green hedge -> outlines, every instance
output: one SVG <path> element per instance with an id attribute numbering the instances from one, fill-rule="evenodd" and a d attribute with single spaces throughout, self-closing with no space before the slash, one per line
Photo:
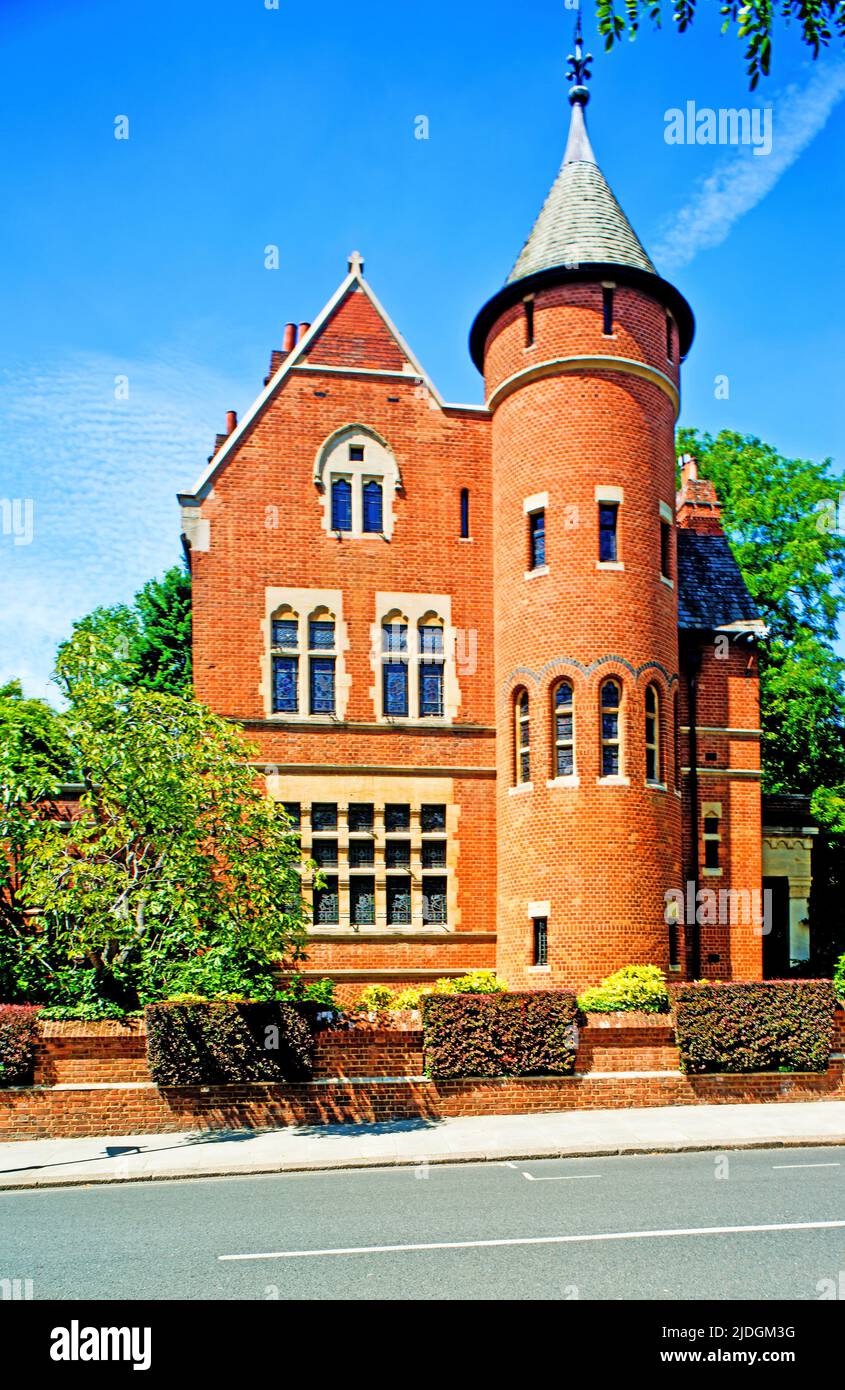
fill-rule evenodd
<path id="1" fill-rule="evenodd" d="M 711 982 L 682 985 L 675 994 L 676 1036 L 683 1068 L 687 1073 L 812 1072 L 824 1072 L 829 1064 L 833 1043 L 835 993 L 832 981 L 818 980 L 762 982 Z"/>
<path id="2" fill-rule="evenodd" d="M 30 1006 L 1 1004 L 0 1009 L 0 1087 L 32 1085 L 37 1037 L 37 1020 L 39 1009 Z"/>
<path id="3" fill-rule="evenodd" d="M 425 1068 L 428 1075 L 440 1079 L 473 1076 L 520 1076 L 542 1074 L 568 1075 L 574 1071 L 578 1034 L 577 1030 L 578 1008 L 574 992 L 561 991 L 486 995 L 426 996 L 422 1002 Z"/>
<path id="4" fill-rule="evenodd" d="M 309 1079 L 312 1073 L 313 1035 L 304 1013 L 294 1004 L 279 1002 L 211 1002 L 161 1003 L 148 1006 L 145 1012 L 147 1032 L 147 1060 L 153 1080 L 160 1086 L 298 1081 Z"/>

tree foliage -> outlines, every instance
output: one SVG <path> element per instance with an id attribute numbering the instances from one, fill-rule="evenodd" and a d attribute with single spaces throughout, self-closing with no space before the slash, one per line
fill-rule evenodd
<path id="1" fill-rule="evenodd" d="M 834 38 L 845 39 L 845 0 L 779 0 L 727 0 L 719 5 L 723 33 L 734 31 L 737 38 L 745 43 L 745 55 L 750 88 L 755 89 L 761 77 L 770 74 L 775 30 L 781 21 L 785 29 L 794 24 L 800 32 L 801 41 L 808 47 L 814 59 Z M 658 29 L 667 13 L 680 33 L 688 31 L 700 11 L 695 0 L 614 0 L 597 0 L 598 28 L 608 50 L 626 35 L 635 37 L 645 14 Z M 712 0 L 707 7 L 712 10 Z"/>
<path id="2" fill-rule="evenodd" d="M 717 437 L 687 429 L 678 433 L 678 451 L 697 457 L 702 475 L 712 480 L 722 505 L 723 522 L 747 585 L 770 634 L 761 647 L 761 693 L 765 790 L 817 795 L 817 811 L 827 819 L 836 799 L 824 792 L 845 782 L 845 664 L 834 648 L 845 606 L 845 534 L 829 522 L 842 485 L 829 459 L 820 463 L 783 456 L 757 438 L 723 430 Z"/>
<path id="3" fill-rule="evenodd" d="M 121 620 L 100 616 L 89 625 L 81 625 L 61 650 L 55 674 L 69 705 L 59 718 L 82 790 L 77 814 L 63 821 L 34 810 L 21 841 L 20 896 L 41 925 L 18 942 L 17 977 L 30 982 L 34 974 L 33 956 L 48 960 L 50 980 L 42 985 L 45 997 L 58 1004 L 70 996 L 106 998 L 129 1006 L 181 992 L 269 997 L 275 992 L 274 967 L 281 956 L 298 956 L 304 931 L 297 842 L 247 762 L 252 751 L 235 728 L 189 697 L 126 686 L 113 643 Z"/>
<path id="4" fill-rule="evenodd" d="M 74 624 L 71 639 L 78 634 L 87 634 L 98 638 L 97 660 L 100 667 L 110 666 L 115 682 L 124 686 L 167 694 L 190 694 L 192 685 L 191 640 L 191 579 L 184 567 L 174 566 L 160 579 L 152 579 L 137 593 L 133 604 L 98 608 Z M 59 651 L 60 660 L 67 643 Z"/>

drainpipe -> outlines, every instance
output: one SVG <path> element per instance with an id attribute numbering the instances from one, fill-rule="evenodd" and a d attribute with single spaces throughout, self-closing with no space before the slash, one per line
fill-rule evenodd
<path id="1" fill-rule="evenodd" d="M 687 974 L 689 979 L 696 980 L 701 977 L 701 931 L 697 916 L 700 875 L 699 827 L 700 815 L 700 794 L 698 774 L 697 703 L 698 688 L 702 657 L 700 645 L 686 647 L 685 658 L 689 728 L 689 754 L 690 768 L 689 779 L 691 833 L 688 869 L 688 880 L 693 886 L 694 920 L 686 926 L 687 960 Z"/>

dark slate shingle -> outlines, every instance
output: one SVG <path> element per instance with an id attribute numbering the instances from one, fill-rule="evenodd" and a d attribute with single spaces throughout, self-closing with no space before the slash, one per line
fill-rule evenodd
<path id="1" fill-rule="evenodd" d="M 701 534 L 692 530 L 678 529 L 679 625 L 681 629 L 710 630 L 738 622 L 759 620 L 759 616 L 726 537 L 721 535 Z"/>

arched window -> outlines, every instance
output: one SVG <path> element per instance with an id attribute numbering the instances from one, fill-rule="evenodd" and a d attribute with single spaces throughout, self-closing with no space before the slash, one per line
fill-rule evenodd
<path id="1" fill-rule="evenodd" d="M 398 613 L 388 614 L 382 625 L 383 712 L 387 716 L 407 718 L 409 713 L 408 623 L 406 618 Z"/>
<path id="2" fill-rule="evenodd" d="M 442 717 L 444 713 L 444 675 L 445 661 L 444 628 L 442 620 L 434 614 L 428 614 L 422 618 L 418 626 L 419 684 L 419 714 L 421 718 L 432 717 Z"/>
<path id="3" fill-rule="evenodd" d="M 656 685 L 650 684 L 645 691 L 645 742 L 646 764 L 646 781 L 654 783 L 661 783 L 661 775 L 660 698 Z"/>
<path id="4" fill-rule="evenodd" d="M 618 777 L 621 773 L 621 706 L 622 692 L 620 683 L 615 678 L 604 682 L 601 688 L 600 700 L 601 710 L 601 777 Z"/>
<path id="5" fill-rule="evenodd" d="M 275 713 L 297 713 L 299 709 L 299 616 L 290 608 L 285 607 L 278 610 L 271 619 L 272 681 L 272 708 Z"/>
<path id="6" fill-rule="evenodd" d="M 332 530 L 336 532 L 349 532 L 352 528 L 352 489 L 351 482 L 345 478 L 336 478 L 332 481 L 331 490 L 331 506 Z"/>
<path id="7" fill-rule="evenodd" d="M 563 679 L 554 687 L 553 694 L 554 743 L 553 758 L 553 777 L 567 777 L 575 774 L 574 708 L 574 694 L 571 682 Z"/>
<path id="8" fill-rule="evenodd" d="M 528 784 L 531 778 L 530 755 L 530 714 L 529 697 L 527 691 L 523 690 L 516 693 L 514 704 L 515 781 L 517 785 Z"/>
<path id="9" fill-rule="evenodd" d="M 371 480 L 364 483 L 362 491 L 363 509 L 363 532 L 380 534 L 383 529 L 383 488 L 381 483 Z"/>
<path id="10" fill-rule="evenodd" d="M 309 674 L 309 708 L 312 715 L 333 715 L 335 711 L 336 687 L 336 626 L 334 617 L 327 609 L 319 609 L 310 615 L 308 626 Z"/>

